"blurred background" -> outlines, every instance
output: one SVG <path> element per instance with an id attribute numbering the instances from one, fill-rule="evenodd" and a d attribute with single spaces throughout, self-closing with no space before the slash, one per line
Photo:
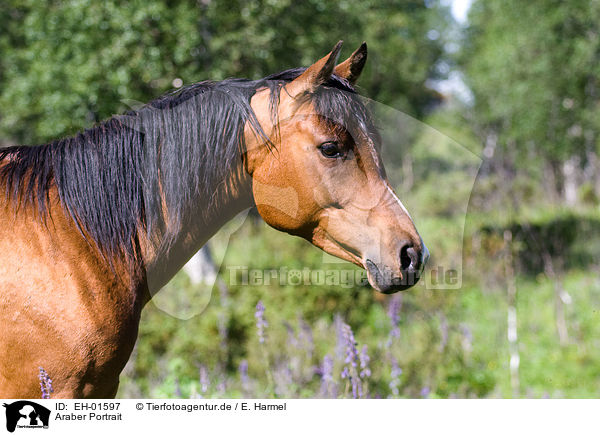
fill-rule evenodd
<path id="1" fill-rule="evenodd" d="M 282 267 L 358 271 L 354 266 L 324 261 L 323 254 L 308 243 L 271 230 L 252 212 L 230 238 L 216 236 L 200 265 L 216 273 L 216 286 L 207 289 L 190 271 L 179 273 L 165 289 L 166 299 L 179 307 L 203 306 L 197 316 L 172 316 L 150 303 L 145 310 L 135 351 L 121 378 L 120 397 L 532 397 L 596 398 L 600 393 L 600 116 L 600 1 L 528 0 L 324 1 L 260 0 L 229 1 L 153 0 L 122 2 L 4 0 L 0 13 L 0 146 L 42 143 L 67 135 L 128 109 L 131 101 L 146 102 L 169 90 L 201 80 L 234 77 L 258 78 L 283 69 L 308 65 L 328 52 L 339 39 L 345 40 L 343 59 L 364 40 L 369 44 L 369 60 L 359 83 L 361 94 L 414 118 L 417 125 L 390 153 L 388 172 L 417 224 L 432 253 L 429 270 L 462 258 L 462 287 L 457 290 L 434 290 L 421 284 L 402 294 L 382 296 L 359 284 L 298 285 L 290 282 L 251 285 L 231 279 L 231 266 L 270 271 Z M 478 156 L 475 184 L 465 184 L 463 174 L 473 170 L 473 155 Z M 443 233 L 464 227 L 464 238 L 444 240 Z M 469 153 L 455 153 L 444 142 L 458 144 Z"/>

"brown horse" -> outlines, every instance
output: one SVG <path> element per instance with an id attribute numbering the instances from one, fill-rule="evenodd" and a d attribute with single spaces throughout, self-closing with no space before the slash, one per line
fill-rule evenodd
<path id="1" fill-rule="evenodd" d="M 387 294 L 410 287 L 417 281 L 428 254 L 413 222 L 388 183 L 379 153 L 379 139 L 369 114 L 353 88 L 368 56 L 365 43 L 344 62 L 336 66 L 341 41 L 332 52 L 308 68 L 291 69 L 256 81 L 233 79 L 217 82 L 201 82 L 165 96 L 136 111 L 110 119 L 71 138 L 36 147 L 16 147 L 0 150 L 0 222 L 0 398 L 40 397 L 37 368 L 43 367 L 53 381 L 54 397 L 115 397 L 120 373 L 128 359 L 136 339 L 141 310 L 149 300 L 222 225 L 244 209 L 255 205 L 266 222 L 277 229 L 306 239 L 327 252 L 365 268 L 372 287 Z"/>

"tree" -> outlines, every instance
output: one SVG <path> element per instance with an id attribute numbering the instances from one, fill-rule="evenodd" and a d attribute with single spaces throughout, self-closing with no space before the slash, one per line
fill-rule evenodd
<path id="1" fill-rule="evenodd" d="M 366 95 L 420 116 L 435 96 L 424 84 L 434 73 L 434 65 L 441 52 L 440 42 L 425 37 L 440 9 L 436 3 L 390 0 L 384 2 L 349 0 L 342 2 L 275 0 L 228 1 L 156 0 L 131 2 L 74 0 L 40 2 L 7 0 L 0 13 L 0 48 L 3 54 L 0 65 L 0 138 L 18 143 L 34 144 L 69 134 L 127 108 L 123 100 L 148 101 L 180 83 L 176 77 L 185 83 L 230 77 L 258 78 L 283 69 L 309 64 L 326 53 L 340 39 L 346 40 L 345 55 L 365 40 L 369 42 L 371 58 L 361 82 Z"/>
<path id="2" fill-rule="evenodd" d="M 580 0 L 566 2 L 537 0 L 526 2 L 515 0 L 487 0 L 477 2 L 472 6 L 461 61 L 475 99 L 471 114 L 482 140 L 499 144 L 499 152 L 504 154 L 506 163 L 516 168 L 525 168 L 531 176 L 537 167 L 549 185 L 569 201 L 574 201 L 568 185 L 576 175 L 580 182 L 584 181 L 586 169 L 600 193 L 600 180 L 597 175 L 598 134 L 599 120 L 598 115 L 600 64 L 600 2 Z M 574 174 L 573 165 L 579 170 Z"/>

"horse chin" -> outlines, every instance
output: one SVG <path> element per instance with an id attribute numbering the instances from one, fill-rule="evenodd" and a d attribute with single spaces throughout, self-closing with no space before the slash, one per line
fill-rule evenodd
<path id="1" fill-rule="evenodd" d="M 367 272 L 368 281 L 373 288 L 379 292 L 385 294 L 391 294 L 409 289 L 415 285 L 419 280 L 420 274 L 412 272 L 405 272 L 403 277 L 393 273 L 384 267 L 379 267 L 373 262 L 367 259 L 365 263 L 365 268 Z"/>

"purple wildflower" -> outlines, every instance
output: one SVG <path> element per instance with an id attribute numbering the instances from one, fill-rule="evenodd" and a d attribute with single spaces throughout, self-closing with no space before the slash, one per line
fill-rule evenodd
<path id="1" fill-rule="evenodd" d="M 289 367 L 290 367 L 293 379 L 301 383 L 304 376 L 303 369 L 304 369 L 303 360 L 304 348 L 299 332 L 297 336 L 293 327 L 287 322 L 282 322 L 287 330 L 288 340 L 287 338 L 288 353 L 289 357 L 288 362 Z"/>
<path id="2" fill-rule="evenodd" d="M 359 374 L 357 368 L 359 356 L 354 336 L 351 327 L 343 322 L 342 328 L 345 345 L 345 353 L 346 357 L 344 362 L 346 364 L 342 372 L 342 379 L 349 379 L 351 384 L 353 396 L 355 398 L 362 398 L 362 386 L 359 378 Z"/>
<path id="3" fill-rule="evenodd" d="M 286 324 L 288 328 L 289 363 L 294 379 L 298 384 L 302 384 L 311 380 L 315 374 L 315 372 L 319 372 L 319 368 L 313 365 L 314 343 L 312 327 L 299 316 L 297 332 Z"/>
<path id="4" fill-rule="evenodd" d="M 428 397 L 430 393 L 430 388 L 426 386 L 422 388 L 420 393 L 422 398 L 428 398 Z"/>
<path id="5" fill-rule="evenodd" d="M 202 394 L 204 394 L 207 392 L 210 385 L 210 381 L 209 377 L 208 370 L 205 365 L 200 365 L 199 372 L 200 386 Z"/>
<path id="6" fill-rule="evenodd" d="M 248 368 L 248 361 L 245 359 L 240 362 L 238 369 L 240 376 L 241 382 L 244 389 L 247 389 L 249 385 Z"/>
<path id="7" fill-rule="evenodd" d="M 306 351 L 307 358 L 309 361 L 312 357 L 314 349 L 314 342 L 313 333 L 312 329 L 308 323 L 301 318 L 299 320 L 300 326 L 298 334 L 298 339 L 303 345 L 305 351 Z"/>
<path id="8" fill-rule="evenodd" d="M 277 397 L 289 397 L 293 388 L 294 388 L 294 384 L 291 370 L 286 362 L 282 362 L 277 365 L 273 373 L 274 385 L 275 385 L 274 392 Z"/>
<path id="9" fill-rule="evenodd" d="M 217 390 L 220 396 L 222 397 L 226 395 L 227 387 L 227 381 L 225 377 L 223 376 L 222 375 L 219 382 L 217 385 Z"/>
<path id="10" fill-rule="evenodd" d="M 367 352 L 368 350 L 366 343 L 361 349 L 361 351 L 359 355 L 360 367 L 361 368 L 360 375 L 361 378 L 367 378 L 371 376 L 371 370 L 370 370 L 368 365 L 370 361 L 370 358 Z"/>
<path id="11" fill-rule="evenodd" d="M 256 320 L 256 324 L 258 332 L 259 341 L 262 345 L 265 341 L 265 328 L 269 325 L 264 316 L 265 311 L 265 307 L 262 301 L 259 301 L 256 306 L 255 316 Z"/>
<path id="12" fill-rule="evenodd" d="M 344 367 L 341 373 L 341 378 L 344 379 L 349 378 L 351 376 L 348 367 Z"/>
<path id="13" fill-rule="evenodd" d="M 42 395 L 42 399 L 50 399 L 53 392 L 54 392 L 51 379 L 45 369 L 39 366 L 39 373 L 38 378 L 40 382 L 40 386 Z"/>
<path id="14" fill-rule="evenodd" d="M 283 322 L 284 325 L 287 331 L 288 336 L 288 340 L 287 343 L 289 347 L 294 348 L 294 349 L 299 347 L 299 343 L 295 333 L 294 329 L 291 324 L 287 322 Z"/>
<path id="15" fill-rule="evenodd" d="M 390 333 L 390 342 L 392 338 L 398 338 L 400 335 L 399 323 L 400 319 L 400 312 L 402 305 L 402 295 L 400 294 L 393 297 L 390 302 L 388 308 L 388 316 L 390 319 L 392 329 Z"/>
<path id="16" fill-rule="evenodd" d="M 462 337 L 462 346 L 464 351 L 466 352 L 470 352 L 472 348 L 472 346 L 473 336 L 470 328 L 466 324 L 462 324 L 460 328 L 461 329 Z"/>
<path id="17" fill-rule="evenodd" d="M 333 360 L 329 355 L 325 355 L 324 359 L 323 357 L 323 362 L 321 375 L 323 383 L 324 382 L 332 382 L 333 380 L 333 371 L 334 365 Z"/>
<path id="18" fill-rule="evenodd" d="M 397 397 L 399 394 L 400 377 L 402 373 L 402 369 L 400 368 L 396 359 L 392 356 L 391 369 L 391 380 L 389 386 L 392 392 L 393 396 Z"/>
<path id="19" fill-rule="evenodd" d="M 336 359 L 340 361 L 344 360 L 345 347 L 345 343 L 343 327 L 344 323 L 340 315 L 336 313 L 334 320 L 334 326 L 336 333 L 337 337 L 337 341 L 335 355 Z"/>
<path id="20" fill-rule="evenodd" d="M 228 327 L 227 329 L 228 319 L 227 314 L 223 312 L 219 312 L 217 320 L 217 325 L 218 333 L 220 340 L 220 349 L 227 350 Z"/>
<path id="21" fill-rule="evenodd" d="M 335 386 L 333 377 L 334 363 L 333 359 L 329 355 L 325 355 L 321 368 L 321 396 L 326 397 L 335 397 L 336 393 L 335 390 Z"/>
<path id="22" fill-rule="evenodd" d="M 268 325 L 264 315 L 265 311 L 265 307 L 261 299 L 256 306 L 255 316 L 256 320 L 257 332 L 260 344 L 264 344 L 266 340 L 265 334 L 265 330 Z M 261 346 L 262 355 L 264 360 L 264 365 L 272 394 L 275 396 L 276 385 L 271 371 L 268 350 L 266 346 Z"/>
<path id="23" fill-rule="evenodd" d="M 358 352 L 356 346 L 356 342 L 354 337 L 353 332 L 350 326 L 344 323 L 343 328 L 345 347 L 345 356 L 346 354 L 345 363 L 347 364 L 351 364 L 353 368 L 357 366 Z"/>

